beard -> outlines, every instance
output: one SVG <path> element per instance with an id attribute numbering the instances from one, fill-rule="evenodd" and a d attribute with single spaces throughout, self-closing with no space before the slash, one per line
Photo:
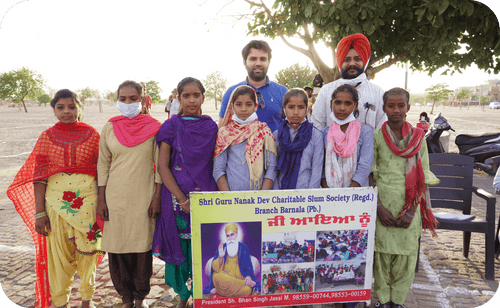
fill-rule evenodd
<path id="1" fill-rule="evenodd" d="M 236 241 L 229 241 L 226 243 L 227 245 L 226 247 L 227 253 L 230 257 L 233 257 L 237 255 L 238 251 L 238 242 Z"/>
<path id="2" fill-rule="evenodd" d="M 363 73 L 365 71 L 361 68 L 356 66 L 349 66 L 342 70 L 341 71 L 341 77 L 344 79 L 353 79 L 357 77 Z M 351 70 L 354 69 L 357 71 L 355 74 L 351 74 L 347 72 L 350 70 Z"/>
<path id="3" fill-rule="evenodd" d="M 265 79 L 266 78 L 268 69 L 263 67 L 258 67 L 262 70 L 258 73 L 254 71 L 255 67 L 252 69 L 245 65 L 249 78 L 255 81 L 261 81 Z"/>

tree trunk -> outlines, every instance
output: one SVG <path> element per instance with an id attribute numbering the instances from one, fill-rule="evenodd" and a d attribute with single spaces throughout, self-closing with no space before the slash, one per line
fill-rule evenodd
<path id="1" fill-rule="evenodd" d="M 25 113 L 28 113 L 26 106 L 23 99 L 22 101 L 21 99 L 22 106 L 24 107 Z"/>
<path id="2" fill-rule="evenodd" d="M 214 99 L 215 103 L 215 109 L 218 110 L 217 103 L 217 99 L 216 98 Z"/>

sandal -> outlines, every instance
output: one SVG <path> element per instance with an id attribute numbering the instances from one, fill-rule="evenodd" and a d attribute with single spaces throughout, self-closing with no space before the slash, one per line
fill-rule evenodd
<path id="1" fill-rule="evenodd" d="M 389 303 L 381 304 L 379 300 L 378 302 L 376 302 L 374 307 L 377 308 L 391 308 L 391 304 Z"/>

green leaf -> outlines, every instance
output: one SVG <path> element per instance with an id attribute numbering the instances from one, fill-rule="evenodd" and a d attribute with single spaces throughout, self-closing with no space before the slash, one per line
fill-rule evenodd
<path id="1" fill-rule="evenodd" d="M 424 7 L 415 11 L 415 15 L 417 16 L 417 22 L 420 22 L 422 20 L 424 13 L 425 15 L 426 8 Z"/>
<path id="2" fill-rule="evenodd" d="M 312 13 L 312 6 L 310 3 L 306 8 L 304 13 L 306 18 L 307 18 L 311 17 Z"/>

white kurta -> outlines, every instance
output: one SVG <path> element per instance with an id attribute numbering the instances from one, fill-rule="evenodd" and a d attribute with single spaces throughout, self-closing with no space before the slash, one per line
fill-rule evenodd
<path id="1" fill-rule="evenodd" d="M 368 125 L 372 129 L 380 128 L 387 118 L 383 110 L 383 98 L 384 90 L 366 79 L 362 74 L 355 79 L 362 82 L 357 88 L 359 96 L 359 103 L 358 107 L 359 111 L 358 122 Z M 327 84 L 322 87 L 315 103 L 311 117 L 311 121 L 316 128 L 320 130 L 331 125 L 333 121 L 330 117 L 331 110 L 330 106 L 333 91 L 339 86 L 347 83 L 352 84 L 353 80 L 339 79 Z M 371 107 L 367 108 L 365 103 L 369 103 Z"/>

